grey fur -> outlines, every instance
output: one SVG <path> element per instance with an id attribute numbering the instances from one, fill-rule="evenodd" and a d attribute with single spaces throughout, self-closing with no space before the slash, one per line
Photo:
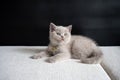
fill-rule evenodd
<path id="1" fill-rule="evenodd" d="M 80 59 L 80 62 L 90 64 L 96 64 L 101 62 L 102 60 L 102 56 L 103 56 L 102 52 L 97 45 L 93 40 L 87 37 L 79 35 L 77 36 L 78 35 L 73 35 L 71 36 L 72 25 L 70 25 L 66 27 L 60 26 L 56 26 L 55 24 L 51 23 L 50 22 L 50 27 L 49 36 L 50 42 L 48 46 L 48 47 L 45 52 L 40 52 L 39 54 L 35 55 L 34 55 L 31 57 L 35 59 L 40 58 L 46 56 L 50 56 L 46 61 L 51 63 L 55 62 L 60 61 L 71 58 L 78 59 Z"/>

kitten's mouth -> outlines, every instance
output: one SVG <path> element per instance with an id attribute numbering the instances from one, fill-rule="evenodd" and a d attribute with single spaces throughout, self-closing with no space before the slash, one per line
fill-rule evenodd
<path id="1" fill-rule="evenodd" d="M 63 37 L 61 40 L 64 41 Z"/>
<path id="2" fill-rule="evenodd" d="M 57 39 L 58 42 L 61 42 L 65 40 L 66 39 L 60 38 L 62 39 Z"/>
<path id="3" fill-rule="evenodd" d="M 62 38 L 58 40 L 60 41 L 58 42 L 64 41 L 64 39 Z"/>

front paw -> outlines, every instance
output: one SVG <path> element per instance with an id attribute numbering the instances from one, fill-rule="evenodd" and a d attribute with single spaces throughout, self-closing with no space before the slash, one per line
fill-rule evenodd
<path id="1" fill-rule="evenodd" d="M 29 58 L 35 59 L 39 59 L 41 57 L 37 55 L 34 55 Z"/>
<path id="2" fill-rule="evenodd" d="M 56 59 L 52 57 L 51 57 L 47 59 L 46 58 L 46 62 L 51 63 L 55 63 L 56 61 Z"/>

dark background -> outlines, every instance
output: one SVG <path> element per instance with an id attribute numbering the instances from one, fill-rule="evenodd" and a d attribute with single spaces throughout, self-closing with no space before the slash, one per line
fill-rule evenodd
<path id="1" fill-rule="evenodd" d="M 79 34 L 87 36 L 97 41 L 99 45 L 104 46 L 116 46 L 120 45 L 120 0 L 15 0 L 11 1 L 3 0 L 0 4 L 1 4 L 0 15 L 1 22 L 0 25 L 0 45 L 25 45 L 29 46 L 36 45 L 38 46 L 47 45 L 49 41 L 48 38 L 49 25 L 51 21 L 57 25 L 64 25 L 66 26 L 72 23 L 73 27 L 72 33 L 75 34 Z"/>

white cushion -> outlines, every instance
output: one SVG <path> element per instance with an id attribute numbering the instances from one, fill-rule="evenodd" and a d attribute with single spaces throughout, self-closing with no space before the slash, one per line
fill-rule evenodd
<path id="1" fill-rule="evenodd" d="M 109 77 L 101 66 L 100 64 L 96 64 L 90 65 L 92 64 L 86 64 L 78 63 L 77 60 L 70 59 L 65 61 L 54 63 L 48 63 L 44 61 L 45 59 L 46 58 L 36 60 L 28 58 L 37 52 L 40 48 L 45 48 L 43 47 L 19 47 L 17 46 L 13 47 L 7 46 L 5 47 L 0 47 L 0 80 L 110 80 L 110 78 Z"/>
<path id="2" fill-rule="evenodd" d="M 104 54 L 104 58 L 102 64 L 103 67 L 110 76 L 112 80 L 120 80 L 120 46 L 110 46 L 112 47 L 108 46 L 110 47 L 101 47 L 102 50 Z"/>

